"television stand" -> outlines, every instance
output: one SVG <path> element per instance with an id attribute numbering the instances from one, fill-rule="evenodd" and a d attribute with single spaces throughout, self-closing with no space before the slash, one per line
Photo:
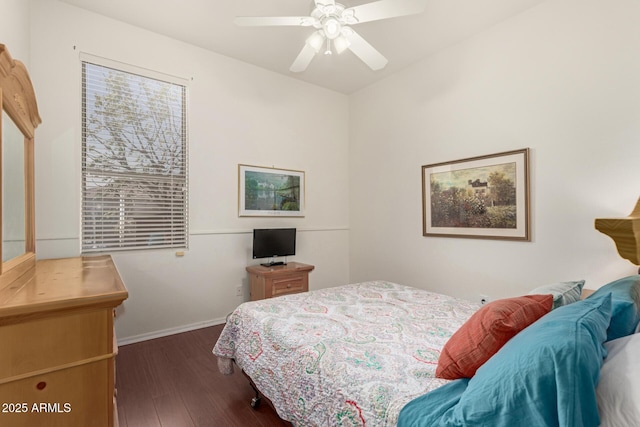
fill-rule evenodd
<path id="1" fill-rule="evenodd" d="M 275 261 L 273 262 L 261 263 L 260 265 L 264 266 L 265 267 L 277 266 L 282 265 L 286 265 L 286 263 L 282 261 L 275 262 Z"/>

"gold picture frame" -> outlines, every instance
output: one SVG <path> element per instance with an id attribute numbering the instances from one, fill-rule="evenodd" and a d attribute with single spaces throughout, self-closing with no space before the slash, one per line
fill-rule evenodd
<path id="1" fill-rule="evenodd" d="M 529 148 L 422 166 L 423 218 L 423 236 L 454 237 L 530 241 L 530 205 Z"/>

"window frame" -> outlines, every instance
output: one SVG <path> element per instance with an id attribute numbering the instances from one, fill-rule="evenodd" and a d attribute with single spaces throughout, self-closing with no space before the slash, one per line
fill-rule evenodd
<path id="1" fill-rule="evenodd" d="M 81 75 L 81 230 L 81 250 L 82 254 L 119 251 L 161 249 L 189 249 L 189 228 L 188 105 L 188 80 L 92 55 L 80 53 Z M 166 116 L 161 116 L 171 125 L 176 125 L 165 138 L 142 138 L 138 132 L 132 128 L 130 134 L 148 142 L 147 147 L 153 147 L 155 141 L 163 147 L 158 150 L 127 150 L 127 142 L 121 143 L 125 161 L 114 162 L 115 157 L 96 155 L 96 147 L 121 148 L 116 145 L 103 144 L 89 140 L 105 130 L 89 132 L 91 114 L 96 113 L 88 107 L 96 102 L 87 98 L 93 90 L 87 89 L 92 80 L 87 80 L 87 63 L 90 69 L 95 66 L 95 72 L 122 73 L 127 94 L 137 95 L 132 115 L 119 123 L 142 125 L 146 116 L 150 116 L 162 109 L 148 109 L 153 97 L 146 97 L 149 93 L 163 89 L 170 91 L 174 98 L 166 97 L 166 104 L 159 104 L 165 108 Z M 173 160 L 165 167 L 159 161 L 149 167 L 150 161 L 144 161 L 146 151 L 149 159 L 164 149 L 168 159 Z M 98 221 L 92 222 L 91 211 L 98 205 Z M 116 213 L 110 226 L 104 226 L 109 213 Z M 169 103 L 177 99 L 178 111 Z M 146 107 L 148 115 L 137 115 Z M 127 135 L 124 125 L 119 136 Z M 94 159 L 100 157 L 106 160 L 102 164 Z M 105 133 L 109 140 L 113 139 L 113 133 Z M 146 85 L 150 85 L 152 91 L 146 92 Z M 102 96 L 108 93 L 105 84 Z M 96 199 L 102 199 L 105 203 L 96 203 Z M 92 192 L 97 196 L 90 202 Z"/>

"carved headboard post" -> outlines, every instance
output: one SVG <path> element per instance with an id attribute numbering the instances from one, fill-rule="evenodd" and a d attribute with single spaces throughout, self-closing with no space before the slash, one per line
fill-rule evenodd
<path id="1" fill-rule="evenodd" d="M 640 265 L 640 197 L 637 203 L 630 215 L 625 218 L 609 219 L 600 218 L 595 220 L 595 228 L 602 233 L 607 235 L 613 239 L 615 243 L 620 256 L 630 261 L 635 265 Z"/>

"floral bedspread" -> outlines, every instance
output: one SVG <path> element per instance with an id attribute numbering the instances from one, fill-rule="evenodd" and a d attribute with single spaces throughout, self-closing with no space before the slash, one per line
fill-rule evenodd
<path id="1" fill-rule="evenodd" d="M 280 417 L 298 426 L 395 426 L 401 408 L 411 400 L 446 383 L 434 375 L 440 350 L 449 338 L 480 306 L 476 303 L 389 282 L 373 281 L 241 304 L 230 316 L 212 352 L 218 357 L 220 370 L 227 374 L 232 367 L 231 359 L 250 376 L 264 395 L 272 401 Z"/>

